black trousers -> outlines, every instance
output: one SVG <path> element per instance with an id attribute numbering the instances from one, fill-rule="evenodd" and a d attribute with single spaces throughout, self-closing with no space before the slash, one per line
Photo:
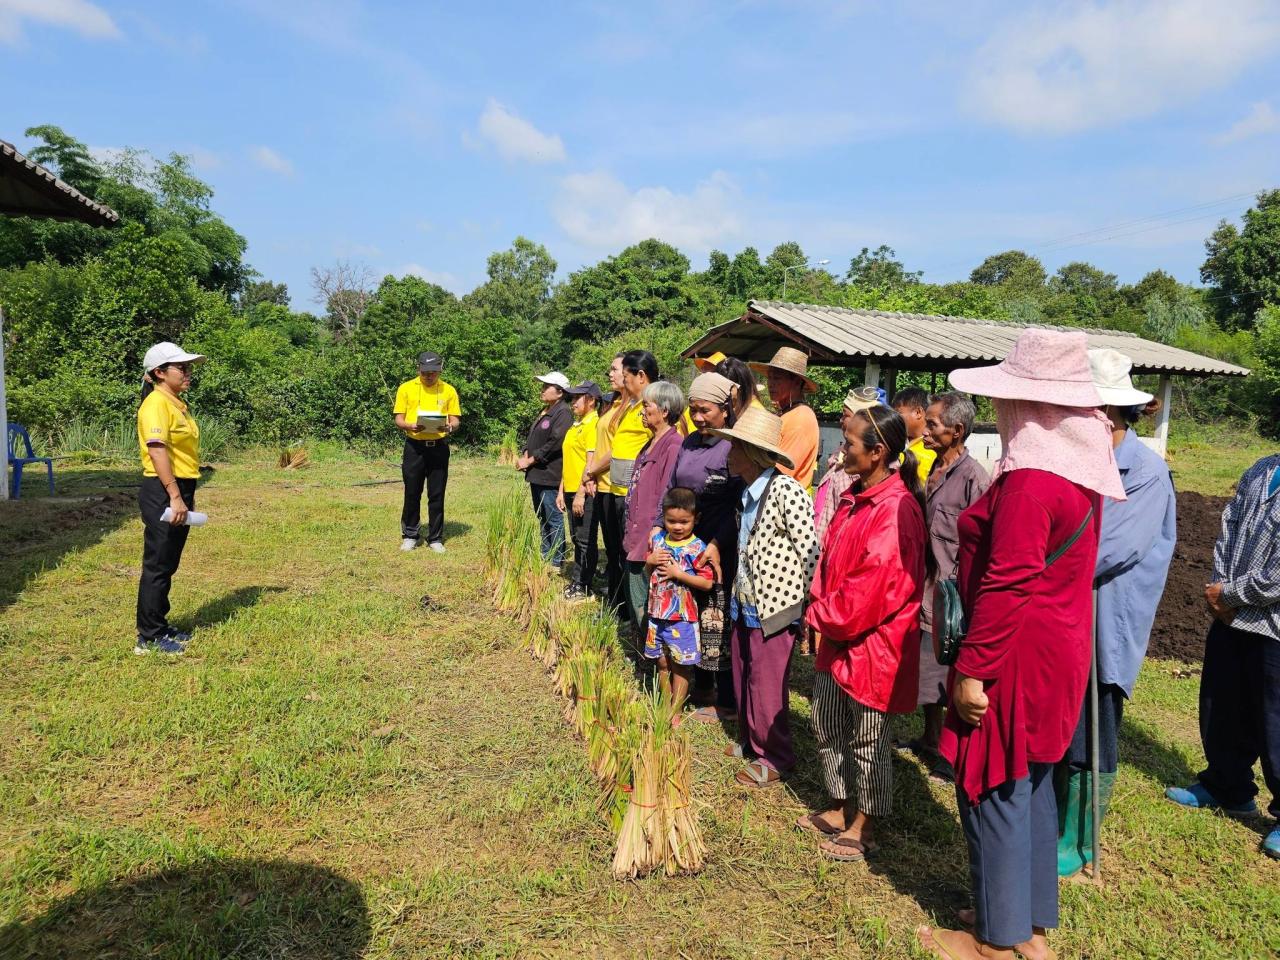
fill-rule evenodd
<path id="1" fill-rule="evenodd" d="M 575 574 L 574 582 L 585 590 L 590 590 L 598 563 L 598 540 L 599 518 L 596 509 L 597 496 L 585 496 L 583 514 L 580 518 L 574 514 L 572 507 L 573 494 L 565 494 L 566 508 L 574 551 Z"/>
<path id="2" fill-rule="evenodd" d="M 1207 766 L 1197 777 L 1217 802 L 1226 805 L 1244 805 L 1257 795 L 1253 767 L 1260 759 L 1265 784 L 1272 795 L 1268 813 L 1280 820 L 1280 642 L 1263 635 L 1229 627 L 1215 620 L 1207 636 L 1200 691 L 1199 710 L 1200 729 Z"/>
<path id="3" fill-rule="evenodd" d="M 139 637 L 145 640 L 155 640 L 164 636 L 169 628 L 167 616 L 170 609 L 169 594 L 173 575 L 177 570 L 191 527 L 161 521 L 160 517 L 169 505 L 170 497 L 158 477 L 144 477 L 138 493 L 139 508 L 144 525 L 142 568 L 137 595 L 136 624 Z M 183 500 L 189 509 L 194 509 L 197 480 L 178 478 L 176 482 Z"/>
<path id="4" fill-rule="evenodd" d="M 1118 772 L 1118 739 L 1126 697 L 1123 690 L 1119 685 L 1103 683 L 1099 685 L 1098 731 L 1099 735 L 1099 772 L 1103 774 Z M 1090 696 L 1087 685 L 1081 715 L 1071 742 L 1064 759 L 1074 771 L 1091 770 L 1091 737 Z"/>
<path id="5" fill-rule="evenodd" d="M 429 519 L 426 542 L 443 542 L 444 524 L 444 501 L 448 476 L 449 448 L 447 440 L 425 441 L 406 438 L 402 458 L 402 474 L 404 485 L 404 497 L 401 521 L 402 538 L 417 539 L 419 535 L 422 492 L 426 487 Z"/>
<path id="6" fill-rule="evenodd" d="M 625 496 L 601 493 L 596 496 L 596 508 L 600 514 L 599 524 L 604 544 L 606 559 L 605 567 L 607 588 L 606 602 L 621 614 L 627 609 L 623 558 L 624 553 L 622 544 L 625 524 Z"/>

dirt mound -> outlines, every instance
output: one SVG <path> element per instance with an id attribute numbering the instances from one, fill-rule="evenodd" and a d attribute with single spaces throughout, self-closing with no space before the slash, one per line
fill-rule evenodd
<path id="1" fill-rule="evenodd" d="M 1230 498 L 1206 496 L 1193 492 L 1179 492 L 1177 496 L 1178 538 L 1165 591 L 1158 609 L 1148 651 L 1150 657 L 1196 662 L 1202 661 L 1205 637 L 1210 621 L 1203 597 L 1204 585 L 1212 579 L 1213 548 L 1220 531 L 1222 510 Z"/>

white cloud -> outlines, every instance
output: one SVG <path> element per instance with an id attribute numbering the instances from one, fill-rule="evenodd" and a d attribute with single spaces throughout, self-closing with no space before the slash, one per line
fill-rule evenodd
<path id="1" fill-rule="evenodd" d="M 964 85 L 964 97 L 973 113 L 996 123 L 1029 133 L 1067 133 L 1149 115 L 1229 83 L 1253 62 L 1270 55 L 1280 35 L 1280 7 L 1269 0 L 1121 0 L 1092 3 L 1037 5 L 998 28 L 976 53 Z"/>
<path id="2" fill-rule="evenodd" d="M 416 263 L 407 263 L 394 270 L 394 274 L 399 276 L 412 275 L 456 293 L 462 292 L 462 281 L 453 274 L 446 271 L 439 271 L 428 268 Z"/>
<path id="3" fill-rule="evenodd" d="M 0 0 L 0 42 L 17 43 L 23 39 L 24 22 L 36 23 L 69 29 L 86 37 L 100 39 L 121 37 L 121 32 L 109 14 L 88 0 Z"/>
<path id="4" fill-rule="evenodd" d="M 662 186 L 641 187 L 633 190 L 611 175 L 601 172 L 573 174 L 564 178 L 551 210 L 558 224 L 572 240 L 592 249 L 615 249 L 652 237 L 688 250 L 703 251 L 740 235 L 742 227 L 736 208 L 740 192 L 727 174 L 717 171 L 688 193 L 680 194 Z"/>
<path id="5" fill-rule="evenodd" d="M 1229 144 L 1280 130 L 1280 116 L 1267 101 L 1253 103 L 1247 114 L 1222 133 L 1212 139 L 1218 145 Z"/>
<path id="6" fill-rule="evenodd" d="M 504 158 L 511 161 L 521 160 L 536 163 L 558 162 L 566 160 L 566 151 L 559 135 L 544 133 L 491 97 L 479 119 L 478 128 L 480 136 L 492 143 Z"/>
<path id="7" fill-rule="evenodd" d="M 259 145 L 248 148 L 250 157 L 256 165 L 265 170 L 286 176 L 292 176 L 294 172 L 293 164 L 286 158 L 270 147 L 263 145 Z"/>
<path id="8" fill-rule="evenodd" d="M 222 157 L 215 151 L 199 146 L 193 146 L 181 151 L 190 158 L 192 166 L 197 170 L 208 171 L 220 167 L 222 163 Z"/>

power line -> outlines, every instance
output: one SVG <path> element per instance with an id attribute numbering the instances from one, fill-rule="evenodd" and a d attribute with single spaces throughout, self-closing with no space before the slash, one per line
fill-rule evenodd
<path id="1" fill-rule="evenodd" d="M 1021 247 L 1025 251 L 1037 251 L 1070 249 L 1109 241 L 1218 215 L 1207 211 L 1217 207 L 1255 197 L 1258 191 L 1250 191 L 1199 204 L 1183 207 L 1144 217 L 1079 232 Z M 972 262 L 972 257 L 924 268 L 922 272 L 929 273 Z M 1157 222 L 1192 211 L 1205 211 L 1193 216 L 1169 222 Z M 1138 226 L 1143 224 L 1153 224 L 1128 232 L 1127 228 Z M 1111 231 L 1125 231 L 1106 236 Z"/>

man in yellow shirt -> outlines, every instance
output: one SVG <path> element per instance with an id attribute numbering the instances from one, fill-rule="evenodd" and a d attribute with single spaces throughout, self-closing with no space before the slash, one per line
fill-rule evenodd
<path id="1" fill-rule="evenodd" d="M 929 394 L 923 388 L 912 386 L 897 391 L 893 397 L 892 406 L 902 417 L 906 425 L 908 438 L 906 450 L 911 452 L 917 457 L 918 473 L 922 486 L 926 488 L 928 478 L 938 453 L 924 446 L 924 437 L 926 426 L 926 411 L 929 404 Z"/>
<path id="2" fill-rule="evenodd" d="M 426 539 L 433 551 L 443 554 L 444 505 L 449 459 L 449 437 L 458 429 L 461 414 L 457 390 L 440 378 L 443 363 L 442 358 L 434 352 L 422 352 L 418 358 L 418 376 L 400 385 L 397 391 L 394 408 L 395 426 L 405 434 L 402 462 L 404 497 L 401 521 L 402 540 L 401 550 L 408 551 L 418 547 L 422 493 L 425 485 L 428 499 L 428 529 Z"/>

